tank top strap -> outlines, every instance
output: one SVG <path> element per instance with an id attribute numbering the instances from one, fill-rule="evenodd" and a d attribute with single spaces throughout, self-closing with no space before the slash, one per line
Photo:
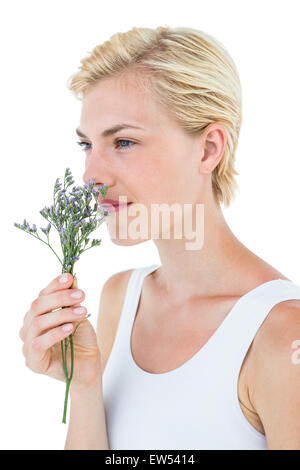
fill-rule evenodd
<path id="1" fill-rule="evenodd" d="M 122 323 L 128 327 L 128 330 L 131 329 L 132 322 L 136 314 L 137 309 L 144 280 L 146 276 L 161 266 L 157 264 L 154 264 L 149 266 L 144 267 L 140 267 L 133 270 L 129 279 L 121 315 Z"/>
<path id="2" fill-rule="evenodd" d="M 114 363 L 122 366 L 124 370 L 130 369 L 130 360 L 128 344 L 129 344 L 132 324 L 135 316 L 139 301 L 143 282 L 146 276 L 161 266 L 157 264 L 154 264 L 150 266 L 135 268 L 132 272 L 129 278 L 118 326 L 109 359 L 104 373 L 111 368 L 111 364 Z"/>
<path id="3" fill-rule="evenodd" d="M 222 363 L 224 366 L 224 372 L 227 376 L 232 378 L 232 382 L 228 384 L 230 396 L 235 396 L 237 389 L 240 370 L 244 359 L 258 330 L 274 306 L 281 302 L 289 300 L 300 300 L 300 286 L 292 281 L 278 278 L 274 280 L 268 281 L 260 285 L 243 296 L 239 300 L 234 306 L 229 316 L 220 338 L 221 342 L 219 351 L 222 351 Z M 226 368 L 227 363 L 230 371 Z"/>

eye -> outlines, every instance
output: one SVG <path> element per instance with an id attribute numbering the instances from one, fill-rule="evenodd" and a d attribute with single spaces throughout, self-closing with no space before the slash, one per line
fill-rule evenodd
<path id="1" fill-rule="evenodd" d="M 87 150 L 89 150 L 84 147 L 86 145 L 92 145 L 86 142 L 82 142 L 78 141 L 77 144 L 81 147 L 83 151 Z"/>
<path id="2" fill-rule="evenodd" d="M 131 141 L 132 140 L 122 139 L 116 139 L 114 142 L 115 145 L 118 144 L 122 143 L 120 142 L 131 143 L 133 145 L 135 145 L 135 142 Z M 116 148 L 122 149 L 126 149 L 131 147 L 129 146 L 120 145 L 121 146 Z"/>
<path id="3" fill-rule="evenodd" d="M 132 144 L 132 147 L 136 143 L 132 141 L 127 139 L 116 139 L 114 142 L 115 146 L 120 149 L 126 149 L 130 147 L 131 146 L 125 145 L 126 146 L 119 144 L 123 142 Z M 88 150 L 92 147 L 87 148 L 86 146 L 91 146 L 91 144 L 84 142 L 78 141 L 77 143 L 81 148 L 84 151 Z"/>

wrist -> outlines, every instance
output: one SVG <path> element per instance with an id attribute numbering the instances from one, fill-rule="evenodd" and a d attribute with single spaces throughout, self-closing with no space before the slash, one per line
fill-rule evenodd
<path id="1" fill-rule="evenodd" d="M 74 395 L 90 394 L 96 392 L 98 392 L 100 388 L 102 391 L 102 375 L 101 364 L 99 361 L 99 365 L 92 371 L 89 371 L 88 376 L 80 383 L 71 380 L 70 387 L 70 396 Z"/>
<path id="2" fill-rule="evenodd" d="M 81 385 L 73 384 L 73 386 L 71 381 L 70 390 L 70 396 L 71 400 L 74 399 L 80 398 L 81 399 L 85 396 L 89 396 L 97 394 L 102 394 L 102 381 L 100 377 L 99 379 L 95 381 L 88 384 L 83 384 Z"/>

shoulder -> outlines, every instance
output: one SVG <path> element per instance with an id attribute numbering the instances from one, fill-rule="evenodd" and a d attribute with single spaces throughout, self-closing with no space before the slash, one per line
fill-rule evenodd
<path id="1" fill-rule="evenodd" d="M 275 359 L 285 358 L 285 354 L 290 355 L 292 342 L 298 334 L 300 340 L 300 300 L 296 299 L 294 300 L 287 300 L 276 304 L 271 310 L 262 324 L 257 333 L 253 342 L 255 347 L 256 354 L 256 358 L 270 360 L 270 355 Z"/>
<path id="2" fill-rule="evenodd" d="M 115 273 L 107 279 L 103 285 L 101 293 L 101 297 L 102 296 L 106 297 L 112 295 L 116 295 L 116 293 L 122 291 L 122 290 L 127 283 L 132 272 L 135 268 Z"/>
<path id="3" fill-rule="evenodd" d="M 100 302 L 97 323 L 97 340 L 101 355 L 102 363 L 102 370 L 103 372 L 112 348 L 121 313 L 130 276 L 134 269 L 135 268 L 119 272 L 114 274 L 107 279 L 104 284 L 101 291 Z"/>
<path id="4" fill-rule="evenodd" d="M 251 385 L 249 389 L 249 395 L 264 427 L 268 443 L 268 448 L 277 449 L 292 448 L 292 446 L 300 450 L 300 396 L 299 392 L 300 388 L 300 300 L 289 300 L 278 303 L 274 306 L 259 329 L 253 342 L 252 355 L 252 364 Z"/>

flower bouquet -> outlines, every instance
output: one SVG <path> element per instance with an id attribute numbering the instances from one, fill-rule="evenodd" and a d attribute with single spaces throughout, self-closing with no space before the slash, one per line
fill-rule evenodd
<path id="1" fill-rule="evenodd" d="M 29 223 L 24 219 L 23 224 L 14 223 L 15 226 L 33 236 L 49 246 L 60 262 L 62 269 L 62 273 L 71 273 L 74 277 L 73 282 L 70 288 L 77 288 L 77 281 L 76 276 L 73 272 L 74 266 L 79 259 L 81 254 L 91 248 L 100 245 L 102 239 L 93 239 L 90 245 L 88 246 L 90 240 L 89 235 L 103 223 L 105 216 L 109 214 L 108 210 L 104 212 L 98 204 L 98 199 L 101 192 L 103 202 L 107 192 L 107 185 L 100 186 L 97 190 L 94 187 L 94 179 L 92 178 L 88 183 L 81 187 L 74 186 L 72 190 L 67 194 L 68 187 L 75 184 L 69 167 L 65 170 L 63 190 L 59 178 L 55 181 L 53 197 L 53 205 L 46 207 L 39 212 L 49 223 L 46 228 L 40 227 L 41 231 L 46 235 L 47 241 L 43 240 L 39 235 L 35 224 L 30 227 Z M 61 341 L 62 364 L 66 380 L 66 385 L 63 416 L 62 422 L 66 424 L 66 417 L 69 389 L 73 374 L 74 364 L 73 337 L 80 323 L 90 316 L 90 314 L 76 325 L 76 329 L 68 337 Z M 52 226 L 59 232 L 61 246 L 63 255 L 61 260 L 50 244 L 49 237 L 50 230 Z M 71 361 L 70 374 L 68 374 L 67 365 L 67 352 L 69 346 L 71 353 Z M 100 218 L 96 217 L 100 214 Z"/>

